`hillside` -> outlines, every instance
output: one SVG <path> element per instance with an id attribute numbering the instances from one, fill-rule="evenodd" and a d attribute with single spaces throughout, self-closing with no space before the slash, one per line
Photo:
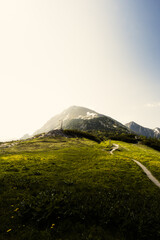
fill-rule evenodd
<path id="1" fill-rule="evenodd" d="M 84 138 L 73 138 L 60 135 L 44 137 L 42 136 L 29 140 L 12 142 L 0 145 L 0 214 L 1 218 L 0 239 L 33 240 L 57 240 L 61 239 L 66 240 L 114 240 L 128 240 L 153 239 L 158 240 L 160 237 L 160 208 L 159 203 L 160 191 L 147 177 L 139 167 L 132 160 L 133 158 L 144 164 L 154 175 L 160 181 L 160 153 L 145 146 L 138 144 L 130 144 L 114 141 L 97 143 Z M 114 143 L 119 145 L 119 149 L 112 156 L 109 151 L 111 150 Z"/>
<path id="2" fill-rule="evenodd" d="M 160 128 L 150 129 L 142 126 L 132 121 L 133 122 L 130 122 L 124 125 L 127 127 L 128 127 L 128 129 L 134 132 L 139 135 L 145 136 L 149 138 L 149 137 L 154 138 L 154 137 L 156 138 L 160 138 Z"/>
<path id="3" fill-rule="evenodd" d="M 107 116 L 98 113 L 90 109 L 82 107 L 77 106 L 73 106 L 65 110 L 60 114 L 57 115 L 52 118 L 38 130 L 34 133 L 34 135 L 63 127 L 63 129 L 75 129 L 83 131 L 102 131 L 115 132 L 124 133 L 122 132 L 128 133 L 129 131 L 126 127 L 117 121 Z"/>

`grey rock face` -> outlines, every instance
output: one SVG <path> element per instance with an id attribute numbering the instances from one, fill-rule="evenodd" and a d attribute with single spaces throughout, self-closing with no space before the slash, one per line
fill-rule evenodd
<path id="1" fill-rule="evenodd" d="M 75 129 L 85 131 L 92 131 L 96 130 L 103 131 L 112 131 L 129 132 L 129 130 L 123 125 L 117 121 L 107 116 L 98 113 L 90 109 L 82 107 L 77 106 L 73 106 L 65 110 L 60 114 L 57 115 L 52 118 L 47 122 L 39 129 L 34 133 L 34 135 L 42 133 L 46 133 L 52 130 L 59 129 L 63 126 L 63 129 Z"/>
<path id="2" fill-rule="evenodd" d="M 124 125 L 129 129 L 134 132 L 138 134 L 138 135 L 147 136 L 145 137 L 150 137 L 155 138 L 153 137 L 160 138 L 160 128 L 150 129 L 142 126 L 132 121 L 133 122 L 130 122 Z"/>

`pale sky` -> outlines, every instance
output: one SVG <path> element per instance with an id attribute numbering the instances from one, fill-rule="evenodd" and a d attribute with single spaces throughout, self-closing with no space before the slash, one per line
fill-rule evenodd
<path id="1" fill-rule="evenodd" d="M 111 117 L 123 123 L 134 121 L 148 128 L 160 127 L 160 26 L 160 0 L 154 0 L 40 0 L 0 0 L 0 114 L 0 141 L 20 137 L 27 133 L 32 133 L 39 128 L 48 120 L 56 114 L 73 105 L 86 107 Z"/>

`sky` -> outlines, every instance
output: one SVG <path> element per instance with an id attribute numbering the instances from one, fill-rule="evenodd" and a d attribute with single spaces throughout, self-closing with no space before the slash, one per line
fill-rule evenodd
<path id="1" fill-rule="evenodd" d="M 19 138 L 27 133 L 31 134 L 56 114 L 73 105 L 86 107 L 111 117 L 124 124 L 132 121 L 149 128 L 160 127 L 160 27 L 160 0 L 153 0 L 66 0 L 6 0 L 0 2 L 0 141 Z"/>

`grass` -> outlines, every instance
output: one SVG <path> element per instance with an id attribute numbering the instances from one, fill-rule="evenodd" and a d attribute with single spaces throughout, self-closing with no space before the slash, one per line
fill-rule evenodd
<path id="1" fill-rule="evenodd" d="M 160 239 L 160 208 L 159 203 L 160 195 L 160 191 L 146 176 L 143 172 L 132 160 L 133 158 L 141 162 L 160 180 L 160 153 L 145 146 L 113 141 L 121 146 L 112 156 L 109 151 L 113 142 L 111 144 L 107 141 L 100 144 L 86 139 L 58 137 L 60 138 L 40 138 L 24 141 L 17 142 L 17 145 L 7 148 L 0 148 L 0 239 L 33 240 L 49 239 L 64 240 L 100 240 L 107 239 L 111 240 L 140 239 Z"/>
<path id="2" fill-rule="evenodd" d="M 138 144 L 132 144 L 122 143 L 117 141 L 117 144 L 119 144 L 123 147 L 121 147 L 121 152 L 120 150 L 119 155 L 125 156 L 131 158 L 129 159 L 134 159 L 139 161 L 147 167 L 160 182 L 160 152 L 152 149 L 144 145 Z"/>

